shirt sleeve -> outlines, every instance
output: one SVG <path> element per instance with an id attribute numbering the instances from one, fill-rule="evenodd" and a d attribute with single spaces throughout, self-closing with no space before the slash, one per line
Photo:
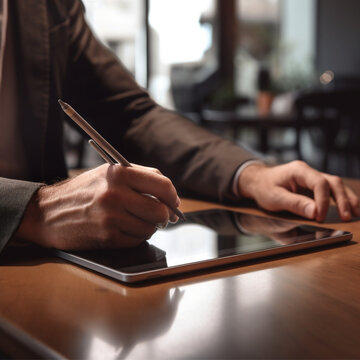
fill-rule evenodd
<path id="1" fill-rule="evenodd" d="M 239 198 L 241 197 L 239 192 L 238 185 L 239 180 L 240 176 L 245 169 L 249 166 L 255 164 L 265 164 L 265 162 L 261 160 L 257 160 L 253 159 L 255 160 L 249 160 L 243 163 L 237 170 L 234 176 L 232 184 L 232 191 L 235 196 Z"/>

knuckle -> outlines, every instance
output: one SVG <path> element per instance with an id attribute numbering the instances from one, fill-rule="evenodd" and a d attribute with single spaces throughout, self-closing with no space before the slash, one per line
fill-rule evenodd
<path id="1" fill-rule="evenodd" d="M 341 178 L 338 176 L 334 176 L 333 175 L 332 180 L 336 186 L 343 186 L 344 183 L 343 182 L 342 178 Z"/>
<path id="2" fill-rule="evenodd" d="M 171 182 L 170 179 L 165 176 L 161 176 L 160 179 L 162 186 L 167 187 L 169 187 Z"/>
<path id="3" fill-rule="evenodd" d="M 111 176 L 107 179 L 108 181 L 108 185 L 115 188 L 119 186 L 125 186 L 130 184 L 139 176 L 139 172 L 138 168 L 134 167 L 128 167 L 120 165 L 116 165 L 111 167 L 115 169 L 114 170 L 111 174 Z"/>
<path id="4" fill-rule="evenodd" d="M 293 160 L 291 163 L 293 167 L 298 168 L 303 168 L 308 166 L 304 161 L 300 160 Z"/>
<path id="5" fill-rule="evenodd" d="M 110 165 L 106 174 L 106 180 L 111 183 L 113 182 L 126 176 L 126 172 L 124 167 L 116 164 L 117 165 L 111 166 Z"/>
<path id="6" fill-rule="evenodd" d="M 157 174 L 162 175 L 162 173 L 159 169 L 155 168 L 151 168 L 149 169 Z"/>
<path id="7" fill-rule="evenodd" d="M 319 178 L 318 182 L 318 186 L 326 191 L 329 191 L 330 187 L 330 185 L 327 179 L 323 177 Z"/>
<path id="8" fill-rule="evenodd" d="M 156 222 L 163 222 L 168 221 L 169 216 L 169 212 L 167 207 L 164 204 L 160 203 L 156 205 L 156 212 L 155 212 L 157 220 L 159 220 Z"/>
<path id="9" fill-rule="evenodd" d="M 172 192 L 174 188 L 172 183 L 170 179 L 164 176 L 162 176 L 161 183 L 162 183 L 162 187 L 167 191 L 165 192 Z"/>

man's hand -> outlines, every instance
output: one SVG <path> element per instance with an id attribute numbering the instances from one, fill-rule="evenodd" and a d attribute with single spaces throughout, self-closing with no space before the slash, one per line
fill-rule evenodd
<path id="1" fill-rule="evenodd" d="M 339 177 L 319 172 L 301 161 L 294 161 L 286 164 L 270 167 L 260 164 L 253 164 L 244 169 L 239 179 L 239 192 L 241 196 L 254 199 L 260 207 L 270 211 L 279 211 L 286 210 L 309 219 L 315 219 L 320 222 L 325 220 L 330 201 L 330 196 L 334 198 L 340 216 L 342 220 L 347 221 L 351 220 L 352 216 L 359 216 L 359 198 L 347 187 L 343 183 Z M 313 198 L 300 194 L 301 190 L 311 191 L 313 194 Z"/>
<path id="2" fill-rule="evenodd" d="M 157 227 L 166 225 L 168 221 L 177 221 L 177 217 L 168 208 L 178 208 L 180 200 L 171 181 L 155 169 L 138 166 L 126 167 L 118 165 L 110 166 L 105 164 L 71 179 L 55 185 L 40 188 L 28 205 L 24 218 L 16 235 L 24 239 L 46 247 L 52 247 L 60 249 L 75 249 L 114 248 L 136 246 L 150 237 L 155 232 Z M 149 194 L 154 197 L 144 195 Z"/>

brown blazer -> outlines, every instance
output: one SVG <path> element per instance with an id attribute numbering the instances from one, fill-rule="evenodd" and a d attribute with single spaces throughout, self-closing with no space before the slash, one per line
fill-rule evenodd
<path id="1" fill-rule="evenodd" d="M 114 55 L 95 39 L 85 21 L 83 5 L 79 0 L 11 0 L 9 9 L 14 28 L 16 47 L 22 134 L 30 176 L 25 183 L 1 178 L 0 185 L 0 250 L 9 240 L 19 224 L 27 203 L 40 183 L 48 183 L 67 177 L 63 151 L 63 123 L 65 117 L 56 101 L 60 98 L 73 105 L 85 118 L 132 162 L 159 168 L 163 173 L 172 179 L 180 194 L 194 194 L 219 201 L 234 199 L 231 189 L 231 180 L 240 163 L 256 157 L 242 148 L 215 136 L 175 113 L 158 106 L 151 98 L 147 92 L 136 84 L 133 78 Z"/>

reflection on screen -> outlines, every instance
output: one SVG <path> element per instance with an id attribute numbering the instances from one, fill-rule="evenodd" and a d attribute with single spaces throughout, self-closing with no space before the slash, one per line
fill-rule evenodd
<path id="1" fill-rule="evenodd" d="M 272 235 L 256 233 L 249 234 L 241 233 L 235 226 L 233 235 L 228 233 L 223 235 L 208 227 L 198 224 L 186 224 L 186 223 L 174 228 L 157 231 L 149 241 L 150 244 L 162 250 L 166 253 L 167 266 L 173 266 L 200 261 L 238 254 L 244 254 L 293 244 L 322 238 L 331 235 L 332 231 L 314 232 L 312 227 L 297 226 L 289 232 L 287 227 L 283 233 L 276 232 Z"/>
<path id="2" fill-rule="evenodd" d="M 324 238 L 337 234 L 333 230 L 301 225 L 291 222 L 220 210 L 209 211 L 190 214 L 187 214 L 187 222 L 170 226 L 166 229 L 157 231 L 148 242 L 154 249 L 162 251 L 166 260 L 166 266 L 169 267 L 186 264 L 233 255 L 244 254 L 291 245 L 295 243 L 306 242 Z"/>
<path id="3" fill-rule="evenodd" d="M 97 264 L 126 273 L 135 273 L 172 267 L 237 255 L 258 252 L 262 250 L 289 246 L 294 244 L 303 243 L 335 236 L 344 235 L 342 231 L 302 225 L 292 222 L 221 210 L 213 210 L 189 214 L 185 214 L 188 220 L 184 223 L 179 222 L 155 233 L 150 240 L 135 248 L 127 249 L 81 252 L 76 254 L 77 256 Z"/>
<path id="4" fill-rule="evenodd" d="M 179 264 L 205 260 L 211 258 L 216 258 L 218 249 L 217 242 L 217 233 L 213 230 L 204 226 L 195 224 L 184 224 L 180 226 L 166 230 L 158 230 L 149 241 L 149 243 L 165 251 L 168 266 L 181 265 Z"/>

